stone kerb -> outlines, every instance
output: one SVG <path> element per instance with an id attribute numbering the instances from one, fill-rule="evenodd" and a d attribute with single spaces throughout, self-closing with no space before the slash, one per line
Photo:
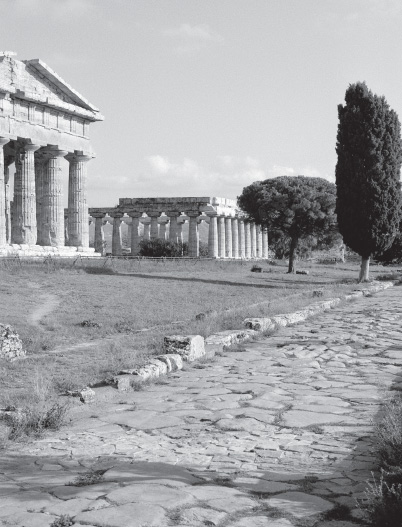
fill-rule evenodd
<path id="1" fill-rule="evenodd" d="M 205 349 L 204 338 L 199 335 L 191 335 L 185 336 L 176 335 L 172 336 L 168 336 L 164 338 L 164 349 L 167 354 L 179 354 L 184 361 L 188 362 L 192 362 L 204 356 L 205 354 Z"/>

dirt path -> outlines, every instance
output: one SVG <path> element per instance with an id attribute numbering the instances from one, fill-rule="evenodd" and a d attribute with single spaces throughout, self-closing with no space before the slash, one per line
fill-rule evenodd
<path id="1" fill-rule="evenodd" d="M 287 328 L 267 339 L 245 345 L 243 349 L 230 351 L 210 362 L 170 375 L 165 384 L 153 385 L 139 392 L 118 392 L 110 387 L 96 388 L 96 402 L 91 406 L 77 406 L 71 414 L 71 422 L 64 429 L 30 445 L 15 445 L 3 455 L 0 465 L 0 525 L 49 527 L 58 515 L 67 514 L 74 518 L 74 525 L 105 527 L 207 527 L 361 527 L 365 525 L 355 499 L 363 497 L 366 484 L 376 466 L 371 439 L 373 425 L 389 388 L 402 390 L 402 309 L 401 288 L 395 287 L 368 298 L 345 304 L 300 325 Z M 83 486 L 70 485 L 80 475 Z"/>

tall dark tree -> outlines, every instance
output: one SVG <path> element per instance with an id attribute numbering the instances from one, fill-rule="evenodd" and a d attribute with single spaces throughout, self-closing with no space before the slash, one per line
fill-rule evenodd
<path id="1" fill-rule="evenodd" d="M 338 157 L 336 172 L 337 202 L 336 207 L 339 229 L 346 245 L 362 257 L 359 277 L 359 281 L 367 281 L 369 277 L 369 262 L 372 255 L 383 252 L 390 247 L 399 229 L 402 203 L 399 178 L 402 159 L 402 148 L 399 119 L 396 113 L 390 109 L 384 97 L 373 94 L 364 83 L 360 82 L 349 86 L 346 92 L 345 99 L 346 104 L 338 106 L 339 121 L 336 150 Z"/>
<path id="2" fill-rule="evenodd" d="M 242 194 L 238 199 L 239 206 L 244 210 L 253 221 L 267 228 L 269 232 L 281 232 L 288 238 L 289 248 L 289 273 L 295 272 L 295 258 L 300 240 L 305 239 L 309 236 L 320 236 L 336 227 L 335 205 L 336 197 L 336 190 L 335 185 L 321 178 L 298 176 L 294 177 L 282 176 L 251 184 L 244 188 Z"/>

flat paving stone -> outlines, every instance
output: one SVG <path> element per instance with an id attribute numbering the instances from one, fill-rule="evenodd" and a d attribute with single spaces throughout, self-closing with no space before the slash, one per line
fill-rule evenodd
<path id="1" fill-rule="evenodd" d="M 322 513 L 330 510 L 334 507 L 333 503 L 316 496 L 300 492 L 287 492 L 268 499 L 264 501 L 270 506 L 276 508 L 297 518 L 303 518 Z"/>
<path id="2" fill-rule="evenodd" d="M 245 517 L 237 521 L 230 526 L 233 527 L 292 527 L 293 524 L 288 520 L 284 518 L 274 518 L 263 516 L 253 516 L 251 517 Z"/>
<path id="3" fill-rule="evenodd" d="M 108 508 L 95 511 L 83 512 L 75 516 L 74 521 L 83 523 L 85 525 L 92 523 L 96 525 L 102 525 L 102 527 L 148 527 L 161 526 L 165 518 L 165 511 L 160 507 L 150 504 L 145 505 L 129 503 L 121 506 Z"/>

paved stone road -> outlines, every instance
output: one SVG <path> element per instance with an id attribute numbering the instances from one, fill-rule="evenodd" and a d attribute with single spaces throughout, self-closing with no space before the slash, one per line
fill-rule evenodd
<path id="1" fill-rule="evenodd" d="M 394 287 L 369 298 L 346 304 L 303 324 L 284 329 L 272 337 L 226 353 L 210 363 L 202 364 L 170 376 L 164 384 L 155 385 L 138 392 L 123 394 L 109 388 L 97 389 L 97 404 L 73 411 L 71 424 L 64 429 L 30 445 L 15 447 L 2 456 L 0 468 L 0 526 L 47 527 L 63 513 L 74 517 L 75 525 L 114 527 L 176 526 L 261 527 L 350 527 L 363 524 L 355 500 L 363 495 L 365 484 L 375 466 L 370 439 L 371 426 L 390 387 L 402 389 L 402 309 L 401 288 Z"/>

